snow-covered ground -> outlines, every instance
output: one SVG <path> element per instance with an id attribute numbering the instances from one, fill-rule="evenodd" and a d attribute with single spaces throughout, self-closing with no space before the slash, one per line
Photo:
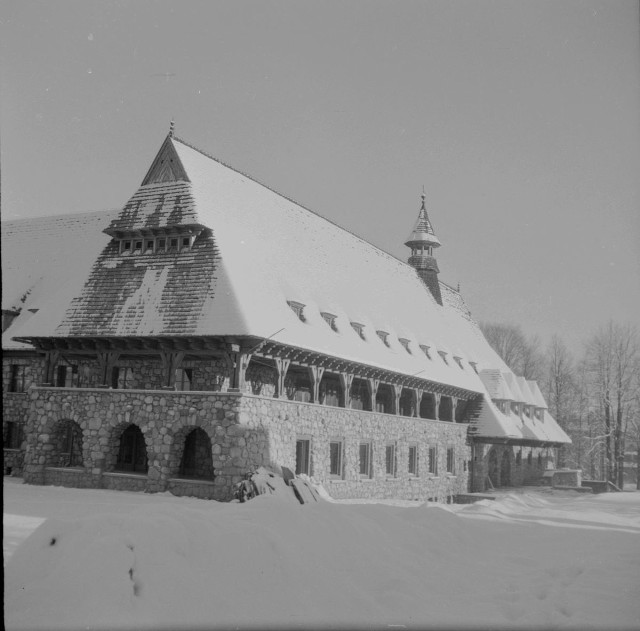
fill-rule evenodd
<path id="1" fill-rule="evenodd" d="M 583 495 L 548 490 L 504 491 L 496 501 L 460 506 L 320 502 L 301 506 L 287 492 L 261 496 L 243 504 L 225 504 L 171 496 L 21 485 L 20 480 L 4 478 L 5 621 L 8 629 L 98 629 L 325 628 L 640 629 L 640 492 Z"/>

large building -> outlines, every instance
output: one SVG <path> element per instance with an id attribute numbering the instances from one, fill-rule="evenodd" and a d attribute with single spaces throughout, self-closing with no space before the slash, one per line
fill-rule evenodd
<path id="1" fill-rule="evenodd" d="M 26 483 L 167 492 L 224 500 L 232 497 L 234 484 L 257 466 L 283 467 L 315 477 L 333 497 L 384 497 L 440 500 L 471 491 L 537 481 L 557 448 L 570 440 L 551 417 L 537 384 L 514 375 L 487 343 L 458 292 L 439 280 L 436 250 L 439 246 L 423 198 L 416 223 L 407 240 L 407 264 L 174 137 L 168 134 L 137 191 L 121 210 L 11 221 L 2 225 L 4 445 L 5 473 L 22 474 Z"/>

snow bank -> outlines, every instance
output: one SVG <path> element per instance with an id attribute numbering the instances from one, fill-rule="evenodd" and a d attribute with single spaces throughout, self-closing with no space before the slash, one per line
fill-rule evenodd
<path id="1" fill-rule="evenodd" d="M 637 588 L 640 568 L 640 494 L 629 494 L 629 501 L 605 502 L 582 496 L 549 498 L 514 496 L 462 507 L 420 505 L 412 509 L 380 504 L 319 503 L 298 505 L 264 494 L 244 504 L 224 504 L 164 496 L 140 496 L 139 506 L 131 508 L 132 494 L 39 487 L 40 496 L 49 492 L 52 514 L 12 555 L 6 568 L 5 603 L 7 629 L 61 629 L 298 628 L 384 628 L 398 624 L 413 628 L 637 628 L 640 623 L 640 601 Z M 14 511 L 33 488 L 13 485 L 5 495 L 5 510 Z M 577 517 L 584 527 L 579 529 L 554 527 Z M 63 496 L 67 502 L 66 519 L 55 505 Z M 91 498 L 104 509 L 86 512 Z M 607 529 L 606 514 L 611 513 L 612 523 Z M 119 494 L 126 511 L 117 506 Z M 73 509 L 73 496 L 82 498 Z M 46 502 L 39 507 L 46 514 Z"/>

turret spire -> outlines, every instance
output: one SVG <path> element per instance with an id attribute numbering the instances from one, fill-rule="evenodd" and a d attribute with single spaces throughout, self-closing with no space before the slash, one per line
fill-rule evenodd
<path id="1" fill-rule="evenodd" d="M 404 245 L 411 249 L 411 255 L 407 262 L 416 269 L 419 276 L 432 293 L 436 301 L 442 305 L 442 301 L 438 277 L 439 269 L 433 253 L 435 248 L 440 247 L 441 243 L 435 234 L 426 209 L 426 196 L 423 189 L 421 197 L 421 205 L 418 217 L 413 229 Z"/>

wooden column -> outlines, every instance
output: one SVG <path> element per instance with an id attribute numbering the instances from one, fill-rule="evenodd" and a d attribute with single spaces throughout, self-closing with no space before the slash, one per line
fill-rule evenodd
<path id="1" fill-rule="evenodd" d="M 308 368 L 312 389 L 311 387 L 312 403 L 319 403 L 319 389 L 320 385 L 324 372 L 324 367 L 316 366 L 309 366 Z"/>
<path id="2" fill-rule="evenodd" d="M 45 365 L 44 386 L 55 386 L 55 372 L 59 358 L 60 358 L 60 352 L 57 350 L 51 350 L 45 352 Z"/>
<path id="3" fill-rule="evenodd" d="M 116 351 L 99 351 L 97 354 L 97 361 L 98 361 L 101 373 L 101 382 L 100 387 L 106 388 L 110 387 L 110 379 L 111 371 L 117 362 L 120 356 L 120 352 Z"/>
<path id="4" fill-rule="evenodd" d="M 451 421 L 455 423 L 456 421 L 456 410 L 458 401 L 457 397 L 452 396 L 451 399 Z"/>
<path id="5" fill-rule="evenodd" d="M 246 373 L 252 355 L 246 352 L 238 351 L 233 354 L 234 367 L 233 378 L 233 389 L 241 392 L 245 391 Z"/>
<path id="6" fill-rule="evenodd" d="M 163 381 L 163 389 L 175 390 L 176 371 L 180 366 L 184 357 L 184 352 L 162 352 L 160 355 L 164 370 Z"/>
<path id="7" fill-rule="evenodd" d="M 395 399 L 395 409 L 394 411 L 396 415 L 400 415 L 400 401 L 403 388 L 402 385 L 394 384 L 393 384 Z"/>
<path id="8" fill-rule="evenodd" d="M 440 407 L 441 397 L 442 395 L 438 393 L 434 393 L 435 405 L 435 420 L 439 420 L 440 418 Z"/>
<path id="9" fill-rule="evenodd" d="M 287 372 L 290 365 L 290 361 L 291 360 L 277 357 L 274 359 L 277 375 L 277 390 L 276 388 L 275 398 L 286 398 L 285 389 L 284 385 Z"/>
<path id="10" fill-rule="evenodd" d="M 423 389 L 419 388 L 417 389 L 413 389 L 414 397 L 414 404 L 413 417 L 420 417 L 420 409 L 422 398 L 424 391 Z"/>
<path id="11" fill-rule="evenodd" d="M 376 411 L 376 397 L 380 381 L 379 379 L 367 378 L 367 382 L 369 389 L 371 411 Z"/>
<path id="12" fill-rule="evenodd" d="M 351 387 L 354 379 L 354 375 L 350 373 L 344 373 L 340 372 L 339 375 L 340 382 L 343 394 L 343 407 L 347 408 L 351 408 Z"/>

